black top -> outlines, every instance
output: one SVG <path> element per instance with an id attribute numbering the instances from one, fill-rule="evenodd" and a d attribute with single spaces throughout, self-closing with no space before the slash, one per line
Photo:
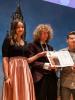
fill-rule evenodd
<path id="1" fill-rule="evenodd" d="M 12 57 L 21 56 L 25 57 L 27 53 L 27 48 L 26 50 L 27 43 L 25 42 L 24 46 L 18 46 L 17 44 L 13 45 L 10 44 L 10 42 L 9 38 L 5 38 L 5 39 L 2 46 L 2 56 L 5 57 Z"/>

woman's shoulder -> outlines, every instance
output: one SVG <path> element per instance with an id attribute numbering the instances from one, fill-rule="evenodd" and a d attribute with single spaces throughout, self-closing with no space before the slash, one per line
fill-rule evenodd
<path id="1" fill-rule="evenodd" d="M 2 49 L 2 56 L 4 57 L 8 57 L 9 49 L 9 43 L 10 45 L 9 40 L 9 39 L 10 38 L 6 37 L 3 42 Z"/>
<path id="2" fill-rule="evenodd" d="M 10 40 L 9 37 L 5 37 L 4 42 L 3 40 L 3 45 L 1 46 L 6 46 L 10 44 Z"/>

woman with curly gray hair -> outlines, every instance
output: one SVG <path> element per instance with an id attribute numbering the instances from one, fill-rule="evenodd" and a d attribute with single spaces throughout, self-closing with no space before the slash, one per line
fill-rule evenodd
<path id="1" fill-rule="evenodd" d="M 55 71 L 55 69 L 52 69 L 46 56 L 42 56 L 44 57 L 39 58 L 35 61 L 32 63 L 31 64 L 31 69 L 34 82 L 35 89 L 36 99 L 39 100 L 57 100 L 57 77 Z M 35 29 L 33 33 L 33 43 L 30 43 L 28 47 L 29 51 L 28 50 L 29 54 L 28 57 L 29 55 L 29 57 L 43 51 L 53 51 L 53 47 L 48 44 L 49 40 L 51 40 L 53 37 L 53 30 L 51 26 L 52 25 L 46 24 L 39 24 Z"/>

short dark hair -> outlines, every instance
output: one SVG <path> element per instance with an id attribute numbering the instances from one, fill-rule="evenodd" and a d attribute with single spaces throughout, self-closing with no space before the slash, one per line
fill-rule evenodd
<path id="1" fill-rule="evenodd" d="M 75 35 L 75 31 L 70 31 L 72 32 L 68 32 L 67 36 L 67 40 L 68 39 L 70 35 Z"/>

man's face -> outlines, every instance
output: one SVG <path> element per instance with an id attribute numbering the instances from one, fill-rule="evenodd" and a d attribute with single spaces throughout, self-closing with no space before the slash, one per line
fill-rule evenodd
<path id="1" fill-rule="evenodd" d="M 70 49 L 74 50 L 75 48 L 75 35 L 69 35 L 69 38 L 67 40 L 68 45 L 69 49 Z"/>

